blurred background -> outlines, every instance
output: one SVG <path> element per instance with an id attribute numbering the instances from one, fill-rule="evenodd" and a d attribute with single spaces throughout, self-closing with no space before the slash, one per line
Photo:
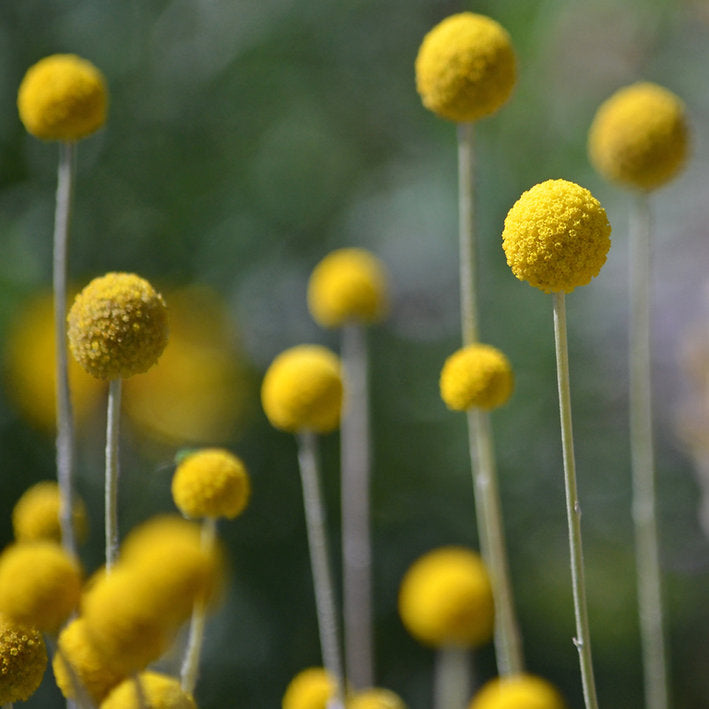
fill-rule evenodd
<path id="1" fill-rule="evenodd" d="M 169 492 L 175 454 L 182 448 L 218 443 L 243 457 L 252 475 L 253 499 L 242 517 L 219 528 L 229 548 L 231 579 L 223 605 L 208 625 L 198 703 L 203 708 L 276 707 L 291 676 L 320 659 L 294 439 L 269 427 L 259 405 L 259 384 L 265 368 L 279 351 L 305 341 L 338 347 L 337 335 L 319 330 L 308 315 L 304 292 L 311 269 L 330 249 L 353 245 L 369 248 L 385 262 L 391 277 L 392 307 L 388 320 L 370 331 L 374 462 L 372 498 L 378 683 L 397 691 L 413 709 L 430 707 L 433 654 L 405 634 L 395 603 L 402 574 L 419 555 L 440 544 L 477 545 L 464 418 L 447 411 L 437 393 L 443 360 L 458 347 L 456 127 L 423 110 L 414 88 L 413 63 L 422 35 L 447 15 L 465 8 L 490 15 L 508 28 L 519 57 L 519 81 L 510 103 L 476 127 L 477 199 L 481 293 L 481 337 L 508 353 L 518 380 L 513 399 L 493 416 L 511 567 L 529 667 L 561 687 L 571 709 L 582 707 L 570 585 L 553 345 L 551 299 L 514 278 L 505 263 L 500 237 L 504 215 L 523 190 L 544 179 L 562 177 L 589 187 L 606 208 L 613 228 L 611 252 L 599 277 L 567 298 L 575 437 L 595 667 L 601 707 L 615 709 L 642 705 L 642 692 L 632 539 L 626 389 L 626 229 L 629 195 L 595 175 L 586 158 L 586 134 L 597 105 L 617 88 L 642 78 L 665 85 L 685 100 L 692 128 L 692 157 L 683 174 L 651 197 L 656 227 L 654 297 L 654 384 L 660 527 L 675 704 L 684 709 L 706 709 L 709 692 L 709 523 L 702 524 L 702 490 L 709 492 L 709 461 L 709 202 L 707 198 L 709 7 L 704 0 L 599 0 L 593 3 L 534 0 L 447 2 L 436 0 L 6 0 L 0 4 L 0 343 L 0 543 L 11 540 L 11 506 L 31 483 L 54 476 L 51 328 L 51 246 L 58 147 L 26 135 L 16 113 L 16 91 L 26 68 L 50 53 L 74 52 L 94 62 L 106 75 L 112 100 L 107 128 L 79 145 L 69 274 L 76 290 L 107 270 L 135 271 L 161 288 L 172 311 L 172 340 L 158 367 L 127 382 L 124 405 L 120 523 L 123 532 L 157 512 L 174 510 Z M 81 554 L 88 573 L 102 564 L 104 390 L 78 373 L 74 377 L 79 443 L 78 489 L 89 509 L 91 532 Z M 323 440 L 323 475 L 335 568 L 339 570 L 338 445 L 334 434 Z M 63 706 L 50 674 L 29 707 Z M 489 647 L 476 658 L 480 682 L 495 673 Z"/>

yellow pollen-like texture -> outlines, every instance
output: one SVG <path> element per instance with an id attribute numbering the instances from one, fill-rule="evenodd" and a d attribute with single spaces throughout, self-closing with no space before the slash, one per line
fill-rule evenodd
<path id="1" fill-rule="evenodd" d="M 213 518 L 224 517 L 233 519 L 243 511 L 248 501 L 250 493 L 249 477 L 242 461 L 228 451 L 220 449 L 205 449 L 187 456 L 178 466 L 172 480 L 172 495 L 178 509 L 186 516 L 192 518 Z"/>
<path id="2" fill-rule="evenodd" d="M 514 376 L 508 359 L 501 351 L 489 345 L 476 343 L 458 350 L 445 361 L 440 377 L 440 390 L 442 399 L 450 409 L 461 411 L 474 407 L 490 410 L 500 406 L 508 400 L 514 388 Z"/>
<path id="3" fill-rule="evenodd" d="M 446 18 L 432 29 L 424 38 L 415 61 L 416 85 L 424 106 L 441 117 L 457 122 L 475 121 L 496 111 L 508 100 L 516 81 L 516 59 L 508 33 L 501 25 L 489 17 L 464 11 Z"/>
<path id="4" fill-rule="evenodd" d="M 685 164 L 688 150 L 688 130 L 684 104 L 676 95 L 661 86 L 648 82 L 642 82 L 620 89 L 600 106 L 594 118 L 589 132 L 588 149 L 592 164 L 606 179 L 644 190 L 652 190 L 672 179 Z"/>
<path id="5" fill-rule="evenodd" d="M 349 699 L 347 705 L 347 709 L 406 709 L 406 705 L 400 697 L 390 690 L 377 688 L 373 688 L 358 693 Z"/>
<path id="6" fill-rule="evenodd" d="M 287 687 L 282 700 L 282 709 L 327 709 L 328 700 L 332 698 L 336 691 L 336 685 L 334 680 L 324 668 L 312 667 L 299 672 L 291 681 Z"/>
<path id="7" fill-rule="evenodd" d="M 559 179 L 545 181 L 524 192 L 505 217 L 502 241 L 508 264 L 516 277 L 545 292 L 571 292 L 575 288 L 586 284 L 597 275 L 605 262 L 610 245 L 611 228 L 604 209 L 588 190 L 572 182 Z"/>
<path id="8" fill-rule="evenodd" d="M 409 632 L 421 642 L 434 646 L 476 647 L 489 641 L 492 635 L 494 620 L 494 605 L 491 585 L 487 570 L 481 558 L 476 553 L 461 547 L 444 547 L 432 551 L 418 559 L 405 574 L 399 593 L 399 610 L 402 621 Z"/>
<path id="9" fill-rule="evenodd" d="M 182 690 L 180 683 L 176 678 L 154 672 L 143 672 L 138 677 L 144 697 L 147 703 L 147 709 L 197 709 L 197 705 L 191 695 Z M 129 678 L 116 687 L 100 705 L 100 709 L 140 709 L 142 705 L 136 686 L 135 678 Z"/>
<path id="10" fill-rule="evenodd" d="M 148 281 L 134 274 L 124 273 L 109 273 L 90 282 L 75 299 L 68 316 L 68 337 L 72 354 L 88 373 L 99 379 L 106 380 L 125 378 L 147 371 L 158 359 L 167 343 L 168 333 L 168 316 L 166 306 L 161 295 L 157 293 Z"/>
<path id="11" fill-rule="evenodd" d="M 47 663 L 47 655 L 44 641 L 40 633 L 35 629 L 14 621 L 0 612 L 0 705 L 27 700 L 40 685 Z"/>
<path id="12" fill-rule="evenodd" d="M 469 705 L 468 709 L 565 709 L 565 703 L 559 692 L 547 681 L 539 677 L 525 674 L 515 676 L 495 678 L 486 683 L 475 696 Z"/>
<path id="13" fill-rule="evenodd" d="M 33 65 L 26 73 L 19 88 L 17 101 L 20 117 L 28 132 L 38 138 L 45 140 L 75 141 L 91 134 L 103 126 L 106 120 L 108 98 L 105 80 L 100 71 L 88 61 L 72 54 L 57 54 L 45 58 Z"/>
<path id="14" fill-rule="evenodd" d="M 318 433 L 325 433 L 334 430 L 340 423 L 343 395 L 343 385 L 339 358 L 329 350 L 319 345 L 300 345 L 285 351 L 276 357 L 266 372 L 262 385 L 261 396 L 264 412 L 272 425 L 284 431 L 295 432 L 308 430 Z"/>
<path id="15" fill-rule="evenodd" d="M 318 263 L 311 275 L 308 287 L 308 303 L 311 314 L 317 323 L 324 327 L 339 327 L 348 322 L 370 323 L 380 319 L 387 308 L 387 278 L 383 264 L 372 254 L 364 249 L 354 248 L 344 248 L 332 252 Z"/>

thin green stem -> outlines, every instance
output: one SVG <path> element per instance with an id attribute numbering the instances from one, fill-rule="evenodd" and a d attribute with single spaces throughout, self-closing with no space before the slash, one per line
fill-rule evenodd
<path id="1" fill-rule="evenodd" d="M 368 385 L 368 363 L 365 327 L 357 322 L 345 326 L 342 332 L 342 362 L 348 386 L 348 400 L 341 427 L 341 492 L 343 563 L 343 589 L 345 658 L 347 681 L 357 690 L 374 686 L 371 591 L 371 554 L 369 506 L 370 452 Z"/>
<path id="2" fill-rule="evenodd" d="M 476 263 L 474 231 L 474 160 L 473 123 L 460 123 L 458 127 L 458 171 L 459 193 L 459 257 L 460 279 L 461 322 L 463 345 L 469 345 L 478 339 L 478 319 L 476 299 L 477 292 L 476 283 Z"/>
<path id="3" fill-rule="evenodd" d="M 586 709 L 598 709 L 598 704 L 593 669 L 587 606 L 580 518 L 581 512 L 577 491 L 570 394 L 568 352 L 565 301 L 565 293 L 553 293 L 553 308 L 558 390 L 565 485 L 566 506 L 569 538 L 572 587 L 576 626 L 576 635 L 573 642 L 578 649 L 584 698 Z"/>
<path id="4" fill-rule="evenodd" d="M 638 602 L 644 675 L 646 709 L 668 709 L 668 685 L 656 508 L 654 452 L 652 424 L 650 316 L 651 220 L 647 194 L 637 194 L 631 210 L 629 255 L 630 305 L 629 349 L 630 390 L 629 394 L 630 428 L 633 492 L 632 511 L 635 533 Z"/>
<path id="5" fill-rule="evenodd" d="M 53 277 L 56 371 L 56 462 L 60 501 L 60 523 L 63 547 L 71 554 L 76 554 L 72 513 L 73 509 L 74 428 L 68 373 L 68 360 L 66 332 L 68 249 L 74 179 L 75 143 L 61 142 L 58 172 L 54 230 Z"/>
<path id="6" fill-rule="evenodd" d="M 305 430 L 298 435 L 298 458 L 303 491 L 306 525 L 313 578 L 320 640 L 324 666 L 336 682 L 337 696 L 329 709 L 344 709 L 344 680 L 337 620 L 334 586 L 330 569 L 324 509 L 320 493 L 319 468 L 317 457 L 317 440 L 315 434 Z"/>
<path id="7" fill-rule="evenodd" d="M 118 491 L 119 469 L 119 427 L 122 385 L 121 378 L 110 381 L 108 394 L 106 443 L 105 460 L 105 550 L 106 570 L 110 571 L 116 561 L 119 543 L 118 520 Z"/>
<path id="8" fill-rule="evenodd" d="M 442 647 L 436 650 L 434 681 L 434 694 L 433 709 L 464 709 L 470 701 L 471 689 L 471 653 L 467 648 L 455 647 Z"/>

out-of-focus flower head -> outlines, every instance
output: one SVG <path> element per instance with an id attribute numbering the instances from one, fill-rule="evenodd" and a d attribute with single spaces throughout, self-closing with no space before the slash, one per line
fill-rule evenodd
<path id="1" fill-rule="evenodd" d="M 282 709 L 327 709 L 328 701 L 335 696 L 336 688 L 336 683 L 332 676 L 322 667 L 311 667 L 303 670 L 293 677 L 287 687 L 282 700 Z"/>
<path id="2" fill-rule="evenodd" d="M 495 678 L 486 683 L 475 696 L 467 709 L 565 709 L 565 704 L 559 692 L 547 681 L 539 677 L 527 674 Z"/>
<path id="3" fill-rule="evenodd" d="M 149 709 L 197 709 L 197 705 L 191 695 L 186 693 L 181 687 L 178 679 L 159 673 L 148 671 L 140 674 L 137 678 L 140 682 L 141 689 Z M 143 705 L 136 686 L 136 677 L 127 679 L 117 686 L 101 704 L 99 709 L 140 709 Z"/>

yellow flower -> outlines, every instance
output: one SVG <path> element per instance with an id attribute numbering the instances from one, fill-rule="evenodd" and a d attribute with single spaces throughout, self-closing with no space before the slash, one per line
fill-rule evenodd
<path id="1" fill-rule="evenodd" d="M 386 276 L 383 264 L 372 254 L 364 249 L 354 248 L 344 248 L 332 252 L 319 262 L 311 275 L 308 288 L 308 302 L 310 311 L 315 321 L 324 327 L 338 327 L 352 321 L 370 323 L 381 318 L 387 305 Z"/>
<path id="2" fill-rule="evenodd" d="M 504 404 L 512 393 L 514 382 L 513 373 L 508 359 L 501 351 L 489 345 L 477 343 L 458 350 L 445 361 L 440 377 L 440 389 L 442 399 L 450 409 L 461 411 L 474 407 L 490 410 Z"/>
<path id="3" fill-rule="evenodd" d="M 17 621 L 35 626 L 41 631 L 56 632 L 77 606 L 81 589 L 81 573 L 78 563 L 55 542 L 40 541 L 9 545 L 0 556 L 0 611 Z"/>
<path id="4" fill-rule="evenodd" d="M 600 105 L 590 128 L 588 147 L 591 161 L 596 169 L 607 179 L 645 190 L 651 190 L 660 186 L 674 177 L 686 161 L 688 142 L 688 132 L 684 105 L 676 95 L 664 88 L 650 82 L 641 82 L 622 88 Z"/>
<path id="5" fill-rule="evenodd" d="M 323 434 L 333 430 L 339 425 L 341 415 L 343 392 L 341 365 L 338 357 L 324 347 L 316 345 L 302 345 L 288 349 L 276 357 L 265 374 L 261 391 L 261 399 L 266 416 L 274 427 L 291 432 L 307 430 Z"/>
<path id="6" fill-rule="evenodd" d="M 565 709 L 565 704 L 562 698 L 555 688 L 547 680 L 531 675 L 524 674 L 515 676 L 496 678 L 486 683 L 475 696 L 467 709 Z"/>
<path id="7" fill-rule="evenodd" d="M 491 585 L 485 565 L 477 553 L 458 547 L 443 547 L 425 554 L 412 565 L 404 576 L 399 593 L 399 611 L 403 622 L 409 632 L 422 642 L 435 646 L 478 646 L 490 640 L 494 621 L 494 606 Z"/>
<path id="8" fill-rule="evenodd" d="M 144 672 L 139 675 L 142 692 L 148 705 L 146 709 L 197 709 L 197 705 L 191 695 L 183 691 L 178 680 L 172 677 L 154 672 Z M 136 689 L 135 678 L 129 678 L 116 687 L 100 705 L 100 709 L 139 709 L 142 705 Z"/>
<path id="9" fill-rule="evenodd" d="M 40 139 L 49 140 L 74 141 L 89 135 L 104 125 L 107 111 L 107 91 L 104 77 L 96 67 L 88 61 L 72 54 L 56 54 L 40 60 L 27 71 L 20 85 L 17 101 L 20 117 L 28 132 Z"/>
<path id="10" fill-rule="evenodd" d="M 0 705 L 10 704 L 14 702 L 25 701 L 36 691 L 40 684 L 47 664 L 47 655 L 44 641 L 40 633 L 34 628 L 15 622 L 0 612 Z"/>
<path id="11" fill-rule="evenodd" d="M 373 688 L 359 692 L 349 699 L 347 703 L 347 709 L 406 709 L 406 706 L 402 699 L 393 692 L 385 689 Z"/>
<path id="12" fill-rule="evenodd" d="M 95 703 L 100 703 L 112 688 L 125 679 L 123 674 L 115 672 L 107 666 L 102 657 L 91 642 L 86 630 L 86 621 L 82 618 L 77 618 L 70 622 L 61 632 L 58 639 L 59 652 L 54 655 L 52 665 L 57 684 L 66 699 L 76 699 L 74 682 L 67 668 L 67 662 L 71 667 L 74 675 Z"/>
<path id="13" fill-rule="evenodd" d="M 576 286 L 585 285 L 600 272 L 610 247 L 610 226 L 604 209 L 588 190 L 572 182 L 558 179 L 545 181 L 524 192 L 510 210 L 505 220 L 502 238 L 507 261 L 515 276 L 546 292 L 572 292 Z"/>
<path id="14" fill-rule="evenodd" d="M 325 669 L 318 667 L 312 667 L 299 672 L 289 683 L 282 700 L 282 709 L 326 709 L 328 700 L 335 696 L 336 684 L 334 680 Z"/>
<path id="15" fill-rule="evenodd" d="M 32 486 L 25 491 L 13 508 L 12 519 L 15 538 L 17 542 L 28 542 L 44 539 L 61 543 L 61 531 L 59 519 L 60 505 L 60 496 L 58 484 L 53 481 L 42 481 Z M 87 531 L 87 519 L 85 506 L 80 498 L 74 497 L 73 523 L 74 529 L 79 538 L 85 538 Z"/>
<path id="16" fill-rule="evenodd" d="M 516 60 L 508 32 L 488 16 L 465 12 L 445 18 L 425 36 L 419 50 L 415 64 L 417 89 L 425 107 L 442 117 L 458 122 L 474 121 L 497 111 L 508 99 L 516 80 Z"/>
<path id="17" fill-rule="evenodd" d="M 168 322 L 167 309 L 161 295 L 155 291 L 148 281 L 134 274 L 122 273 L 109 273 L 90 282 L 76 298 L 68 316 L 68 335 L 71 352 L 84 369 L 95 377 L 101 379 L 127 378 L 135 374 L 147 371 L 156 362 L 166 345 L 168 334 Z"/>
<path id="18" fill-rule="evenodd" d="M 242 461 L 228 451 L 220 449 L 204 449 L 187 456 L 178 466 L 172 481 L 172 494 L 176 505 L 185 516 L 193 518 L 216 517 L 234 518 L 242 512 L 248 502 L 250 491 L 249 477 Z"/>

